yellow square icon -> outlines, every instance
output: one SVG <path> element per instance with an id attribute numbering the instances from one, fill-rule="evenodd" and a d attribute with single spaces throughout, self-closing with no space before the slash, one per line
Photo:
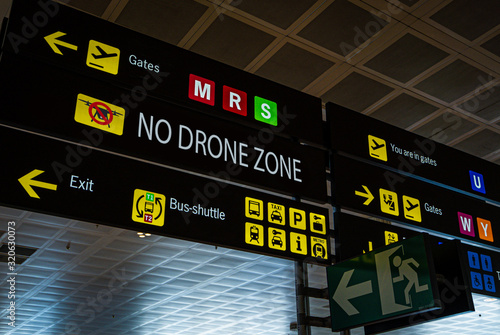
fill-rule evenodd
<path id="1" fill-rule="evenodd" d="M 132 220 L 136 222 L 152 225 L 159 226 L 164 226 L 165 213 L 166 207 L 165 208 L 166 197 L 162 194 L 152 192 L 144 190 L 139 189 L 135 189 L 132 207 Z"/>
<path id="2" fill-rule="evenodd" d="M 380 202 L 381 210 L 382 212 L 396 216 L 399 216 L 399 211 L 398 198 L 397 193 L 383 189 L 379 189 L 380 197 Z"/>
<path id="3" fill-rule="evenodd" d="M 305 230 L 307 229 L 307 221 L 306 212 L 302 210 L 293 208 L 289 208 L 289 215 L 290 227 L 298 229 Z"/>
<path id="4" fill-rule="evenodd" d="M 385 239 L 385 244 L 388 245 L 392 243 L 398 242 L 398 234 L 393 232 L 388 231 L 384 231 Z"/>
<path id="5" fill-rule="evenodd" d="M 125 114 L 124 108 L 112 104 L 83 94 L 78 94 L 74 118 L 79 123 L 121 136 L 123 134 Z"/>
<path id="6" fill-rule="evenodd" d="M 245 243 L 252 245 L 261 246 L 265 245 L 264 244 L 264 227 L 261 225 L 248 222 L 246 222 L 245 229 Z"/>
<path id="7" fill-rule="evenodd" d="M 247 218 L 257 219 L 262 221 L 264 217 L 264 212 L 263 201 L 261 200 L 248 197 L 246 197 L 245 200 L 245 214 Z"/>
<path id="8" fill-rule="evenodd" d="M 403 195 L 403 199 L 404 217 L 407 219 L 419 222 L 423 221 L 422 220 L 421 215 L 421 211 L 420 202 L 418 199 L 410 197 Z"/>
<path id="9" fill-rule="evenodd" d="M 274 203 L 269 202 L 268 205 L 268 222 L 273 223 L 281 225 L 285 225 L 285 206 Z"/>
<path id="10" fill-rule="evenodd" d="M 325 216 L 318 214 L 314 213 L 310 213 L 309 218 L 310 216 L 310 228 L 311 232 L 322 234 L 326 234 L 326 221 Z"/>
<path id="11" fill-rule="evenodd" d="M 387 161 L 387 152 L 386 141 L 380 138 L 370 135 L 368 135 L 368 139 L 369 153 L 371 157 L 384 161 Z"/>
<path id="12" fill-rule="evenodd" d="M 322 259 L 328 259 L 328 249 L 327 240 L 325 239 L 319 238 L 312 236 L 311 237 L 311 255 L 314 257 Z"/>
<path id="13" fill-rule="evenodd" d="M 120 50 L 114 47 L 94 40 L 90 40 L 89 45 L 86 62 L 87 66 L 115 75 L 118 73 L 120 56 Z"/>
<path id="14" fill-rule="evenodd" d="M 270 248 L 285 251 L 286 249 L 286 232 L 285 230 L 277 229 L 273 227 L 269 227 L 268 230 L 268 245 Z"/>
<path id="15" fill-rule="evenodd" d="M 308 244 L 306 235 L 292 232 L 290 234 L 290 250 L 294 253 L 305 255 L 307 255 L 308 251 L 307 244 Z"/>

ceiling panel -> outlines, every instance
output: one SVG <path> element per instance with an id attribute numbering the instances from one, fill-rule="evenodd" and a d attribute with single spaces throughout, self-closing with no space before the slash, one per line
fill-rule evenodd
<path id="1" fill-rule="evenodd" d="M 448 56 L 448 53 L 420 39 L 412 34 L 408 33 L 402 37 L 364 64 L 367 67 L 378 72 L 403 83 L 407 82 L 436 64 Z"/>
<path id="2" fill-rule="evenodd" d="M 305 27 L 300 31 L 297 35 L 340 55 L 345 56 L 351 52 L 355 48 L 362 44 L 388 24 L 385 20 L 346 0 L 336 0 L 324 10 Z"/>
<path id="3" fill-rule="evenodd" d="M 276 0 L 272 1 L 262 0 L 254 0 L 250 1 L 242 0 L 234 0 L 229 4 L 249 14 L 268 22 L 281 28 L 286 29 L 311 7 L 318 0 Z"/>
<path id="4" fill-rule="evenodd" d="M 28 219 L 31 221 L 43 223 L 50 223 L 51 226 L 56 225 L 61 226 L 65 226 L 69 224 L 68 219 L 56 217 L 51 216 L 39 213 L 29 213 Z"/>
<path id="5" fill-rule="evenodd" d="M 492 38 L 483 43 L 481 46 L 482 47 L 495 55 L 499 57 L 500 57 L 500 33 Z"/>
<path id="6" fill-rule="evenodd" d="M 361 112 L 385 96 L 394 89 L 378 81 L 365 76 L 357 72 L 353 72 L 343 79 L 321 97 L 325 101 L 329 101 L 356 111 Z"/>
<path id="7" fill-rule="evenodd" d="M 400 0 L 399 2 L 403 3 L 404 4 L 409 7 L 411 7 L 418 3 L 420 1 L 416 0 L 418 1 L 412 0 Z"/>
<path id="8" fill-rule="evenodd" d="M 486 90 L 471 98 L 458 106 L 460 108 L 467 112 L 471 113 L 488 121 L 490 121 L 499 117 L 500 117 L 500 85 L 495 85 L 490 87 Z"/>
<path id="9" fill-rule="evenodd" d="M 485 129 L 477 133 L 455 145 L 455 147 L 463 151 L 481 156 L 485 156 L 494 152 L 500 149 L 500 134 L 496 133 L 489 129 Z"/>
<path id="10" fill-rule="evenodd" d="M 299 90 L 303 89 L 324 72 L 335 64 L 332 62 L 296 46 L 290 43 L 286 43 L 262 66 L 255 72 L 255 74 Z"/>
<path id="11" fill-rule="evenodd" d="M 215 19 L 212 23 L 193 45 L 190 50 L 219 61 L 238 68 L 244 68 L 274 40 L 276 37 L 226 15 L 221 20 L 221 17 Z"/>
<path id="12" fill-rule="evenodd" d="M 435 73 L 415 86 L 415 88 L 431 95 L 445 102 L 450 103 L 469 93 L 484 84 L 491 76 L 487 73 L 468 63 L 461 59 L 457 59 L 445 67 Z"/>
<path id="13" fill-rule="evenodd" d="M 55 228 L 48 227 L 41 224 L 36 224 L 28 222 L 24 222 L 23 225 L 23 231 L 28 234 L 35 236 L 42 237 L 51 237 L 55 235 L 59 232 L 59 229 L 54 227 Z"/>
<path id="14" fill-rule="evenodd" d="M 498 1 L 494 0 L 454 0 L 430 17 L 430 18 L 445 27 L 471 41 L 477 38 L 490 30 L 499 24 L 500 20 L 497 14 L 500 10 L 500 5 Z"/>
<path id="15" fill-rule="evenodd" d="M 74 7 L 85 11 L 93 14 L 97 16 L 99 16 L 103 15 L 105 11 L 111 2 L 111 0 L 70 0 L 65 2 L 67 3 L 67 4 Z"/>
<path id="16" fill-rule="evenodd" d="M 179 43 L 180 41 L 207 10 L 206 6 L 192 0 L 185 0 L 181 1 L 173 0 L 129 0 L 115 22 L 129 28 L 175 45 Z"/>
<path id="17" fill-rule="evenodd" d="M 459 116 L 459 115 L 450 112 L 446 112 L 424 124 L 420 127 L 414 130 L 417 134 L 430 138 L 438 142 L 446 144 L 467 133 L 477 128 L 477 124 Z"/>
<path id="18" fill-rule="evenodd" d="M 374 111 L 370 116 L 404 129 L 412 125 L 422 119 L 427 117 L 439 109 L 439 107 L 432 105 L 406 93 L 402 93 Z"/>

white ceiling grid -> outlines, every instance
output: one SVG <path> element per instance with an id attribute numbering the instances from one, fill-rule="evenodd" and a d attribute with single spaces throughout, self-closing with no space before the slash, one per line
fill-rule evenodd
<path id="1" fill-rule="evenodd" d="M 81 328 L 83 334 L 219 334 L 223 332 L 231 334 L 281 334 L 295 318 L 295 291 L 293 263 L 289 261 L 227 249 L 162 237 L 153 236 L 140 240 L 134 232 L 1 207 L 0 221 L 3 225 L 12 220 L 16 222 L 16 240 L 24 246 L 37 247 L 38 251 L 18 267 L 16 303 L 18 322 L 14 332 L 6 323 L 0 323 L 0 331 L 5 334 L 62 334 L 73 326 Z M 6 263 L 0 263 L 0 274 L 8 273 Z M 0 317 L 5 320 L 8 311 L 2 310 Z M 7 289 L 5 277 L 1 287 Z"/>

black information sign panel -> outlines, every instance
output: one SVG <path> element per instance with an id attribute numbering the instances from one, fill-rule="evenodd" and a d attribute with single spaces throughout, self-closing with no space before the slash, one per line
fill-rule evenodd
<path id="1" fill-rule="evenodd" d="M 336 214 L 334 223 L 335 227 L 335 239 L 336 261 L 342 261 L 369 252 L 376 249 L 420 234 L 419 232 L 380 222 L 340 212 Z"/>
<path id="2" fill-rule="evenodd" d="M 500 248 L 500 208 L 478 199 L 408 177 L 396 185 L 391 182 L 394 172 L 338 155 L 334 155 L 332 191 L 334 204 L 340 206 L 387 219 L 404 223 L 442 233 L 464 240 L 469 240 L 492 247 Z"/>
<path id="3" fill-rule="evenodd" d="M 330 264 L 328 209 L 258 192 L 217 181 L 188 174 L 87 148 L 0 126 L 0 154 L 8 159 L 8 163 L 4 164 L 1 176 L 0 204 L 12 207 L 101 224 L 190 240 L 286 258 L 303 260 L 325 264 Z"/>
<path id="4" fill-rule="evenodd" d="M 71 8 L 47 0 L 33 1 L 14 0 L 2 51 L 26 58 L 36 59 L 125 88 L 132 92 L 129 104 L 134 104 L 145 94 L 188 106 L 215 117 L 222 118 L 258 129 L 270 126 L 281 136 L 293 137 L 322 146 L 326 144 L 323 133 L 317 130 L 323 126 L 320 99 L 166 43 Z M 68 73 L 68 82 L 74 82 Z"/>
<path id="5" fill-rule="evenodd" d="M 66 72 L 56 68 L 45 66 L 38 62 L 20 62 L 5 53 L 0 65 L 0 98 L 2 105 L 0 112 L 0 122 L 11 125 L 132 156 L 225 179 L 326 203 L 326 151 L 314 147 L 295 143 L 274 133 L 272 127 L 263 127 L 260 131 L 225 120 L 219 119 L 150 97 L 146 98 L 130 107 L 123 99 L 124 91 L 102 82 L 82 76 L 73 75 L 69 85 Z"/>
<path id="6" fill-rule="evenodd" d="M 406 179 L 405 175 L 409 175 L 444 185 L 480 198 L 487 199 L 500 203 L 500 167 L 495 164 L 426 138 L 334 104 L 328 102 L 327 109 L 331 139 L 331 148 L 338 152 L 363 158 L 373 164 L 377 164 L 399 170 L 392 178 L 394 184 L 400 184 Z M 456 124 L 456 118 L 450 118 L 450 125 Z"/>

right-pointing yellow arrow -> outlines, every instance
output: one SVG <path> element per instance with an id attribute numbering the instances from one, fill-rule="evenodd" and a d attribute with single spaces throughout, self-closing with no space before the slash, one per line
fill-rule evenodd
<path id="1" fill-rule="evenodd" d="M 370 191 L 367 186 L 363 185 L 361 186 L 365 189 L 365 193 L 360 191 L 355 191 L 355 195 L 360 196 L 366 198 L 365 202 L 362 204 L 367 205 L 369 205 L 374 198 L 373 194 Z"/>
<path id="2" fill-rule="evenodd" d="M 24 176 L 18 179 L 20 183 L 30 196 L 31 197 L 36 198 L 40 198 L 36 192 L 34 191 L 32 187 L 39 187 L 51 190 L 57 190 L 57 185 L 39 181 L 32 180 L 34 178 L 43 173 L 44 173 L 44 171 L 35 169 Z"/>
<path id="3" fill-rule="evenodd" d="M 67 34 L 59 31 L 47 36 L 44 38 L 55 53 L 62 55 L 64 55 L 63 54 L 58 47 L 58 45 L 62 47 L 65 47 L 75 51 L 79 48 L 75 45 L 69 44 L 69 43 L 58 40 L 58 38 L 66 35 Z"/>

